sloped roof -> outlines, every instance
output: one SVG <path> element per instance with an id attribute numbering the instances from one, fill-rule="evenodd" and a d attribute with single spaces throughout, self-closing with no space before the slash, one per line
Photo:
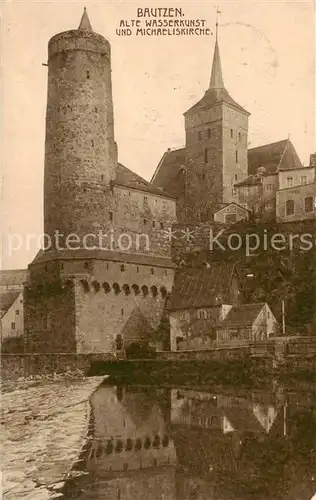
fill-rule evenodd
<path id="1" fill-rule="evenodd" d="M 32 264 L 42 263 L 57 259 L 64 260 L 70 259 L 71 260 L 93 259 L 126 263 L 130 263 L 144 265 L 171 268 L 175 268 L 176 266 L 172 261 L 170 257 L 162 257 L 144 253 L 144 254 L 111 250 L 105 250 L 97 249 L 92 251 L 92 250 L 81 248 L 74 251 L 69 249 L 51 250 L 44 252 L 37 256 L 36 260 L 33 260 Z"/>
<path id="2" fill-rule="evenodd" d="M 221 204 L 222 206 L 213 214 L 216 214 L 220 212 L 226 208 L 233 205 L 237 207 L 238 207 L 244 211 L 249 212 L 251 212 L 248 209 L 234 202 L 230 202 L 230 203 Z"/>
<path id="3" fill-rule="evenodd" d="M 245 179 L 235 184 L 234 183 L 234 187 L 252 186 L 259 185 L 261 184 L 262 180 L 260 176 L 254 175 L 250 175 Z"/>
<path id="4" fill-rule="evenodd" d="M 231 97 L 228 93 L 226 89 L 223 88 L 219 89 L 213 89 L 209 88 L 205 93 L 203 97 L 194 105 L 185 112 L 184 115 L 190 114 L 201 109 L 210 107 L 224 103 L 240 111 L 249 116 L 251 114 L 248 112 L 233 99 Z"/>
<path id="5" fill-rule="evenodd" d="M 122 164 L 118 163 L 116 171 L 116 176 L 114 184 L 122 186 L 133 189 L 135 189 L 167 197 L 172 197 L 161 189 L 161 188 L 151 184 L 140 176 L 132 171 Z"/>
<path id="6" fill-rule="evenodd" d="M 186 148 L 184 147 L 174 150 L 168 149 L 163 155 L 152 178 L 151 183 L 152 186 L 161 188 L 163 193 L 167 193 L 177 198 L 181 196 L 184 185 L 181 181 L 181 167 L 185 164 L 186 154 Z"/>
<path id="7" fill-rule="evenodd" d="M 79 25 L 78 30 L 85 30 L 92 31 L 92 27 L 87 13 L 86 7 L 84 7 L 84 11 L 82 15 L 81 20 Z"/>
<path id="8" fill-rule="evenodd" d="M 218 305 L 219 297 L 221 301 L 229 300 L 229 289 L 234 270 L 234 264 L 225 262 L 213 262 L 210 268 L 204 268 L 198 269 L 196 268 L 182 269 L 176 272 L 175 279 L 171 295 L 169 310 L 182 310 L 203 307 L 209 307 Z"/>
<path id="9" fill-rule="evenodd" d="M 253 412 L 252 408 L 236 408 L 230 407 L 224 409 L 224 414 L 231 424 L 235 430 L 247 432 L 264 434 L 267 432 L 255 416 Z"/>
<path id="10" fill-rule="evenodd" d="M 293 145 L 289 139 L 285 139 L 280 141 L 253 148 L 248 150 L 248 174 L 256 174 L 258 167 L 265 167 L 265 174 L 271 174 L 275 173 L 279 170 L 301 168 L 302 164 L 297 154 Z"/>
<path id="11" fill-rule="evenodd" d="M 21 289 L 23 285 L 23 284 L 27 279 L 27 269 L 17 269 L 13 270 L 4 270 L 0 271 L 0 286 L 6 286 L 10 287 L 10 285 L 13 286 L 21 285 Z"/>
<path id="12" fill-rule="evenodd" d="M 251 326 L 254 322 L 258 316 L 265 304 L 264 302 L 262 303 L 246 304 L 238 306 L 233 306 L 224 320 L 221 322 L 220 327 L 226 326 L 232 327 Z"/>
<path id="13" fill-rule="evenodd" d="M 15 301 L 21 292 L 19 291 L 8 291 L 6 292 L 0 292 L 0 319 L 4 315 Z"/>

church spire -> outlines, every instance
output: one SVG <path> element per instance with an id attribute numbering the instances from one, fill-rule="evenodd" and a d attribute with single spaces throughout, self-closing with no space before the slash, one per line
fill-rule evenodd
<path id="1" fill-rule="evenodd" d="M 82 15 L 80 23 L 78 28 L 79 30 L 83 30 L 92 31 L 92 27 L 87 13 L 86 7 L 84 7 L 84 11 Z"/>
<path id="2" fill-rule="evenodd" d="M 217 10 L 216 27 L 216 39 L 213 60 L 211 76 L 209 89 L 211 90 L 216 89 L 225 89 L 223 80 L 221 62 L 219 50 L 218 39 L 218 14 L 221 12 Z"/>

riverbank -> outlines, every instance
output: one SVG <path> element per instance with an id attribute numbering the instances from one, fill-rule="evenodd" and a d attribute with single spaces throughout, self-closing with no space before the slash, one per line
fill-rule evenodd
<path id="1" fill-rule="evenodd" d="M 106 377 L 98 377 L 75 379 L 65 377 L 56 379 L 20 380 L 16 382 L 16 388 L 9 386 L 2 395 L 2 408 L 1 423 L 3 431 L 2 436 L 2 469 L 3 473 L 2 484 L 2 491 L 4 500 L 45 500 L 57 498 L 63 496 L 59 492 L 67 478 L 71 477 L 72 469 L 78 458 L 88 433 L 90 410 L 89 398 Z"/>
<path id="2" fill-rule="evenodd" d="M 244 357 L 243 359 L 193 360 L 182 359 L 176 360 L 147 359 L 137 360 L 124 360 L 108 362 L 92 362 L 89 374 L 93 376 L 97 375 L 108 374 L 110 383 L 127 384 L 133 383 L 140 384 L 165 385 L 173 384 L 201 386 L 214 385 L 237 385 L 241 387 L 258 388 L 269 387 L 274 380 L 284 381 L 316 383 L 316 357 L 309 358 L 293 359 L 276 367 L 272 356 L 254 358 Z"/>

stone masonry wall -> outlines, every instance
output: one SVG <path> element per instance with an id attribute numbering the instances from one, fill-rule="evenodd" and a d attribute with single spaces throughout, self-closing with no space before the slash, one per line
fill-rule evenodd
<path id="1" fill-rule="evenodd" d="M 125 347 L 130 343 L 145 339 L 149 340 L 151 334 L 159 325 L 165 305 L 167 293 L 171 291 L 173 280 L 173 270 L 156 267 L 142 266 L 133 264 L 109 263 L 108 269 L 104 261 L 96 261 L 94 267 L 93 274 L 87 279 L 75 283 L 76 331 L 77 352 L 112 352 L 117 350 L 117 339 L 119 335 Z"/>
<path id="2" fill-rule="evenodd" d="M 76 352 L 74 302 L 74 294 L 73 287 L 71 282 L 64 283 L 57 279 L 52 282 L 42 282 L 29 283 L 24 292 L 24 300 L 25 306 L 24 310 L 25 334 L 25 351 L 31 353 L 31 352 L 44 353 L 52 352 L 56 353 L 61 352 Z"/>
<path id="3" fill-rule="evenodd" d="M 117 161 L 117 152 L 114 136 L 110 49 L 109 43 L 102 37 L 92 32 L 74 30 L 57 35 L 51 39 L 49 46 L 47 111 L 46 115 L 44 225 L 46 234 L 52 235 L 55 230 L 68 234 L 74 232 L 82 236 L 94 229 L 95 222 L 103 229 L 110 227 L 108 213 L 112 208 L 113 201 L 110 182 L 114 180 Z M 104 215 L 100 221 L 100 214 Z"/>

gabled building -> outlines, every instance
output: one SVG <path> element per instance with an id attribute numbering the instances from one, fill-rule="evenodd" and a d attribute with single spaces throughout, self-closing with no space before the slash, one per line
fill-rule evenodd
<path id="1" fill-rule="evenodd" d="M 2 349 L 5 351 L 10 344 L 11 346 L 16 345 L 16 339 L 21 339 L 24 332 L 24 313 L 23 290 L 24 283 L 27 278 L 27 270 L 23 269 L 19 269 L 13 270 L 0 271 L 0 329 Z"/>
<path id="2" fill-rule="evenodd" d="M 287 139 L 248 149 L 248 119 L 250 114 L 230 96 L 224 84 L 217 34 L 216 38 L 210 84 L 203 97 L 184 114 L 185 124 L 185 146 L 177 149 L 168 149 L 163 155 L 151 180 L 152 185 L 177 198 L 177 222 L 189 224 L 214 220 L 229 223 L 230 214 L 226 214 L 234 203 L 249 211 L 256 219 L 286 221 L 315 218 L 316 208 L 311 210 L 311 196 L 316 196 L 315 179 L 315 155 L 311 155 L 310 166 L 303 166 L 291 141 Z M 237 216 L 237 220 L 248 219 L 246 214 Z M 235 222 L 235 216 L 232 212 L 231 223 Z"/>
<path id="3" fill-rule="evenodd" d="M 217 327 L 217 340 L 220 344 L 221 342 L 246 340 L 247 341 L 264 340 L 276 333 L 277 321 L 273 313 L 267 303 L 254 303 L 252 304 L 246 304 L 232 307 L 224 319 Z"/>
<path id="4" fill-rule="evenodd" d="M 193 349 L 208 348 L 216 338 L 216 326 L 226 315 L 234 303 L 237 306 L 239 293 L 237 278 L 234 264 L 229 263 L 211 262 L 208 268 L 185 268 L 176 272 L 174 284 L 169 305 L 170 329 L 170 350 L 175 350 L 188 348 Z"/>

